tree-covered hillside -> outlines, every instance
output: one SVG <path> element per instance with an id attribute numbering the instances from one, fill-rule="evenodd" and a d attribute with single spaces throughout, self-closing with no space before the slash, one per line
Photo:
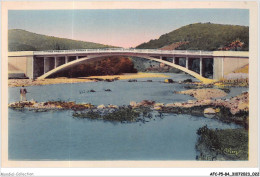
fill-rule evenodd
<path id="1" fill-rule="evenodd" d="M 9 51 L 30 51 L 51 50 L 61 50 L 80 49 L 84 49 L 89 48 L 87 49 L 96 48 L 102 48 L 113 47 L 111 46 L 105 45 L 89 42 L 80 41 L 68 39 L 49 36 L 34 33 L 19 29 L 13 29 L 8 31 L 8 47 Z"/>
<path id="2" fill-rule="evenodd" d="M 204 23 L 197 23 L 195 24 L 191 24 L 180 28 L 168 33 L 161 35 L 159 39 L 151 40 L 149 42 L 141 44 L 135 48 L 151 49 L 155 49 L 160 48 L 171 45 L 171 44 L 181 42 L 185 42 L 185 44 L 178 47 L 175 49 L 184 50 L 206 50 L 210 51 L 219 50 L 227 46 L 232 42 L 238 39 L 243 43 L 243 47 L 238 50 L 249 51 L 249 26 L 227 25 L 218 24 Z"/>
<path id="3" fill-rule="evenodd" d="M 63 77 L 67 77 L 71 78 L 80 77 L 94 76 L 111 75 L 116 75 L 124 73 L 136 73 L 137 71 L 134 67 L 134 65 L 132 61 L 127 57 L 122 57 L 117 56 L 113 57 L 103 57 L 103 59 L 98 61 L 91 61 L 87 63 L 80 64 L 74 67 L 63 70 L 52 75 L 48 78 Z"/>

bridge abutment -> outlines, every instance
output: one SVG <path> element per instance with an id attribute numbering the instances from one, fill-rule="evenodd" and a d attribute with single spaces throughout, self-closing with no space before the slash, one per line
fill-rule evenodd
<path id="1" fill-rule="evenodd" d="M 10 77 L 17 75 L 19 75 L 19 77 L 23 77 L 25 76 L 31 78 L 33 77 L 33 65 L 34 59 L 33 55 L 28 55 L 24 56 L 16 56 L 8 57 L 8 72 L 10 75 Z"/>
<path id="2" fill-rule="evenodd" d="M 33 57 L 28 57 L 27 60 L 27 69 L 26 73 L 27 77 L 32 78 L 33 78 L 34 70 L 33 66 L 35 65 L 33 65 L 34 61 L 34 57 L 32 56 Z"/>
<path id="3" fill-rule="evenodd" d="M 223 57 L 214 57 L 213 72 L 213 79 L 218 80 L 222 78 L 223 78 L 224 74 L 223 70 L 223 66 L 224 62 L 223 61 Z"/>
<path id="4" fill-rule="evenodd" d="M 214 79 L 218 80 L 224 78 L 224 76 L 230 73 L 231 73 L 237 69 L 242 67 L 248 64 L 249 64 L 249 60 L 245 58 L 233 57 L 228 57 L 225 56 L 221 57 L 214 57 L 213 77 L 213 79 Z M 235 60 L 237 62 L 234 62 L 234 58 Z"/>

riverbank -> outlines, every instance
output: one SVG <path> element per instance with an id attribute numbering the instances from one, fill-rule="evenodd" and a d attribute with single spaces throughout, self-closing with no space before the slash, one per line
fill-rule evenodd
<path id="1" fill-rule="evenodd" d="M 73 83 L 90 82 L 94 82 L 91 80 L 87 79 L 69 78 L 57 78 L 53 79 L 47 79 L 41 80 L 23 79 L 9 79 L 8 82 L 8 86 L 11 87 L 20 87 L 24 85 L 25 86 L 32 86 L 45 85 L 56 84 Z"/>
<path id="2" fill-rule="evenodd" d="M 102 76 L 94 76 L 79 78 L 66 78 L 64 77 L 60 78 L 46 79 L 41 80 L 21 79 L 9 79 L 8 82 L 8 86 L 10 87 L 14 87 L 29 86 L 46 85 L 55 84 L 73 83 L 92 82 L 102 80 L 106 80 L 110 81 L 117 80 L 136 79 L 141 78 L 156 78 L 163 77 L 165 78 L 170 77 L 164 74 L 156 73 L 138 73 L 132 74 L 133 73 L 129 74 L 116 75 Z"/>

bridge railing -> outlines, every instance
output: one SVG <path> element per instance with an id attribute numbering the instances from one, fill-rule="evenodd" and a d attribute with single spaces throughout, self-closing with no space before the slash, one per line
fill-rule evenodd
<path id="1" fill-rule="evenodd" d="M 34 51 L 33 54 L 35 55 L 39 55 L 58 54 L 76 54 L 80 52 L 81 53 L 107 53 L 126 52 L 133 53 L 158 54 L 183 54 L 181 55 L 185 54 L 190 55 L 190 54 L 199 55 L 213 55 L 213 52 L 209 51 L 205 51 L 189 50 L 167 50 L 149 49 L 136 49 L 132 48 L 128 49 L 124 48 L 104 48 L 100 49 L 82 49 L 64 50 L 54 50 L 38 51 Z"/>

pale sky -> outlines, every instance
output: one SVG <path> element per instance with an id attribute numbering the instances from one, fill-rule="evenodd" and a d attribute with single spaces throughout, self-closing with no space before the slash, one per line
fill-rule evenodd
<path id="1" fill-rule="evenodd" d="M 32 32 L 52 36 L 99 43 L 128 48 L 129 47 L 134 47 L 144 42 L 148 42 L 152 39 L 156 39 L 161 35 L 172 31 L 186 25 L 199 22 L 204 23 L 208 22 L 222 24 L 227 24 L 249 26 L 249 11 L 245 9 L 169 9 L 147 10 L 138 10 L 131 9 L 127 10 L 10 10 L 8 14 L 8 29 L 23 29 Z"/>

